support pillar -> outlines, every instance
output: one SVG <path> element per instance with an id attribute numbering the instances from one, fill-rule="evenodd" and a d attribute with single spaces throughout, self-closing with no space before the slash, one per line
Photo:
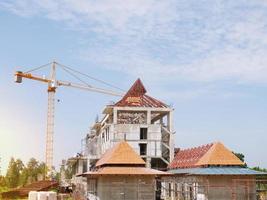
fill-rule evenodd
<path id="1" fill-rule="evenodd" d="M 146 166 L 147 168 L 151 168 L 151 158 L 150 157 L 146 157 Z"/>
<path id="2" fill-rule="evenodd" d="M 113 108 L 113 123 L 116 124 L 117 124 L 117 109 L 115 108 Z"/>
<path id="3" fill-rule="evenodd" d="M 167 116 L 167 126 L 170 133 L 169 148 L 170 146 L 170 161 L 173 160 L 174 156 L 174 133 L 173 129 L 174 131 L 173 124 L 173 109 L 172 112 L 171 110 Z"/>
<path id="4" fill-rule="evenodd" d="M 148 110 L 147 113 L 147 124 L 151 124 L 151 110 Z"/>

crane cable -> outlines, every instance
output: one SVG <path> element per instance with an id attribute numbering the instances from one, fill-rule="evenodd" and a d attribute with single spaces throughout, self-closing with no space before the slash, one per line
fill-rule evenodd
<path id="1" fill-rule="evenodd" d="M 71 72 L 67 69 L 66 68 L 61 66 L 62 65 L 58 65 L 60 68 L 75 78 L 84 84 L 89 87 L 93 87 L 92 86 L 88 84 L 88 83 L 84 81 L 72 72 Z"/>
<path id="2" fill-rule="evenodd" d="M 48 66 L 54 63 L 63 69 L 63 70 L 71 75 L 84 84 L 89 87 L 93 87 L 85 81 L 78 77 L 75 73 L 82 75 L 88 78 L 101 83 L 113 88 L 117 89 L 124 92 L 126 91 L 114 85 L 102 80 L 91 76 L 87 74 L 81 72 L 70 67 L 54 61 L 40 66 L 27 71 L 24 73 L 29 73 L 40 69 Z"/>
<path id="3" fill-rule="evenodd" d="M 27 71 L 24 73 L 29 73 L 40 69 L 48 66 L 52 64 L 54 62 L 51 62 L 40 66 Z"/>
<path id="4" fill-rule="evenodd" d="M 88 78 L 96 81 L 106 85 L 110 87 L 115 88 L 124 92 L 126 91 L 112 84 L 106 82 L 100 79 L 98 79 L 86 74 L 71 68 L 72 67 L 69 67 L 65 65 L 59 63 L 55 63 L 58 65 L 66 68 L 74 72 L 84 76 Z"/>

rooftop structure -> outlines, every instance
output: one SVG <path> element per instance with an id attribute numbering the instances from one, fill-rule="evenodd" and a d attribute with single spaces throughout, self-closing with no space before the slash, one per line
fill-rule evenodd
<path id="1" fill-rule="evenodd" d="M 137 154 L 141 156 L 146 163 L 146 167 L 150 167 L 157 169 L 165 170 L 174 156 L 174 152 L 173 135 L 174 133 L 172 121 L 172 117 L 173 109 L 171 108 L 161 101 L 149 96 L 143 84 L 138 78 L 125 95 L 116 103 L 106 106 L 103 111 L 104 116 L 102 120 L 95 123 L 92 126 L 89 133 L 84 140 L 84 145 L 83 154 L 88 160 L 87 166 L 88 170 L 94 168 L 97 162 L 106 151 L 121 141 L 127 141 Z"/>
<path id="2" fill-rule="evenodd" d="M 167 175 L 171 175 L 168 173 L 148 168 L 145 167 L 146 163 L 144 161 L 131 147 L 127 142 L 123 141 L 119 143 L 118 143 L 103 155 L 100 159 L 96 164 L 96 166 L 95 170 L 86 172 L 81 175 L 85 176 L 89 176 L 108 175 L 148 175 L 152 176 Z"/>
<path id="3" fill-rule="evenodd" d="M 136 81 L 122 99 L 115 104 L 115 106 L 124 107 L 145 107 L 164 108 L 168 108 L 168 106 L 160 101 L 154 98 L 147 95 L 146 94 L 147 91 L 146 90 L 143 84 L 140 79 L 137 79 Z"/>
<path id="4" fill-rule="evenodd" d="M 107 200 L 114 199 L 155 199 L 156 177 L 166 176 L 171 174 L 164 172 L 144 167 L 146 163 L 145 163 L 141 157 L 135 152 L 127 142 L 123 141 L 118 143 L 103 155 L 97 163 L 94 171 L 89 171 L 85 173 L 81 174 L 81 176 L 87 177 L 88 189 L 87 198 L 92 199 Z"/>
<path id="5" fill-rule="evenodd" d="M 97 161 L 96 166 L 97 167 L 108 165 L 145 165 L 145 163 L 143 159 L 138 155 L 133 150 L 129 145 L 129 144 L 125 142 L 122 142 L 118 143 L 103 155 L 100 160 Z"/>
<path id="6" fill-rule="evenodd" d="M 165 179 L 165 184 L 164 199 L 184 199 L 188 200 L 195 199 L 214 199 L 218 200 L 231 199 L 245 199 L 256 200 L 256 176 L 260 175 L 264 175 L 264 173 L 258 172 L 244 167 L 244 163 L 220 142 L 216 142 L 209 144 L 184 150 L 180 150 L 176 153 L 175 157 L 168 167 L 170 173 L 174 175 Z"/>
<path id="7" fill-rule="evenodd" d="M 209 166 L 241 166 L 245 164 L 238 158 L 220 142 L 215 142 L 217 143 L 213 143 L 193 148 L 178 151 L 175 157 L 168 167 L 169 169 L 184 168 L 202 167 Z"/>

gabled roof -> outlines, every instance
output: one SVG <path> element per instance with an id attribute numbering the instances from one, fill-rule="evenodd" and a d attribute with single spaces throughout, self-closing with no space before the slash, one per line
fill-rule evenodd
<path id="1" fill-rule="evenodd" d="M 115 166 L 122 165 L 139 165 L 145 166 L 145 162 L 144 161 L 130 146 L 127 142 L 123 141 L 124 142 L 117 143 L 115 146 L 108 150 L 107 151 L 97 162 L 96 165 L 96 167 L 111 165 L 117 165 Z"/>
<path id="2" fill-rule="evenodd" d="M 168 167 L 169 169 L 184 168 L 191 168 L 205 166 L 240 166 L 245 164 L 239 159 L 229 150 L 222 144 L 222 143 L 218 142 L 216 143 L 208 144 L 203 146 L 182 150 L 178 152 L 175 156 L 175 157 Z"/>
<path id="3" fill-rule="evenodd" d="M 167 108 L 168 106 L 160 101 L 145 94 L 147 92 L 143 84 L 140 79 L 137 79 L 130 89 L 128 91 L 121 100 L 116 103 L 115 106 L 126 107 L 148 107 L 163 108 Z"/>

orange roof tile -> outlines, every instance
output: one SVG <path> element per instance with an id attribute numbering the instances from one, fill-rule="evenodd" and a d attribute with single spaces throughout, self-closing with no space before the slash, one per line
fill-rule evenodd
<path id="1" fill-rule="evenodd" d="M 144 160 L 133 150 L 127 142 L 124 141 L 117 144 L 106 152 L 101 158 L 97 161 L 96 166 L 97 167 L 105 165 L 140 165 L 144 166 L 145 164 Z"/>
<path id="2" fill-rule="evenodd" d="M 148 168 L 142 167 L 103 167 L 96 171 L 88 172 L 81 174 L 84 176 L 90 176 L 109 175 L 155 175 L 153 176 L 161 175 L 159 176 L 168 175 L 172 175 L 169 173 L 160 171 Z"/>
<path id="3" fill-rule="evenodd" d="M 244 165 L 244 163 L 242 162 L 230 151 L 221 143 L 216 143 L 208 144 L 206 145 L 189 149 L 182 150 L 178 152 L 175 156 L 175 157 L 168 167 L 169 169 L 182 168 L 188 168 L 211 165 L 221 165 L 228 166 L 239 165 Z"/>
<path id="4" fill-rule="evenodd" d="M 125 107 L 150 107 L 163 108 L 167 108 L 167 105 L 158 100 L 147 95 L 146 94 L 147 91 L 146 90 L 143 84 L 140 79 L 137 79 L 130 89 L 129 90 L 122 99 L 115 104 L 116 106 Z"/>
<path id="5" fill-rule="evenodd" d="M 220 142 L 216 142 L 218 143 L 214 143 L 212 147 L 209 150 L 196 164 L 197 166 L 210 165 L 244 165 L 244 163 L 238 158 Z"/>

